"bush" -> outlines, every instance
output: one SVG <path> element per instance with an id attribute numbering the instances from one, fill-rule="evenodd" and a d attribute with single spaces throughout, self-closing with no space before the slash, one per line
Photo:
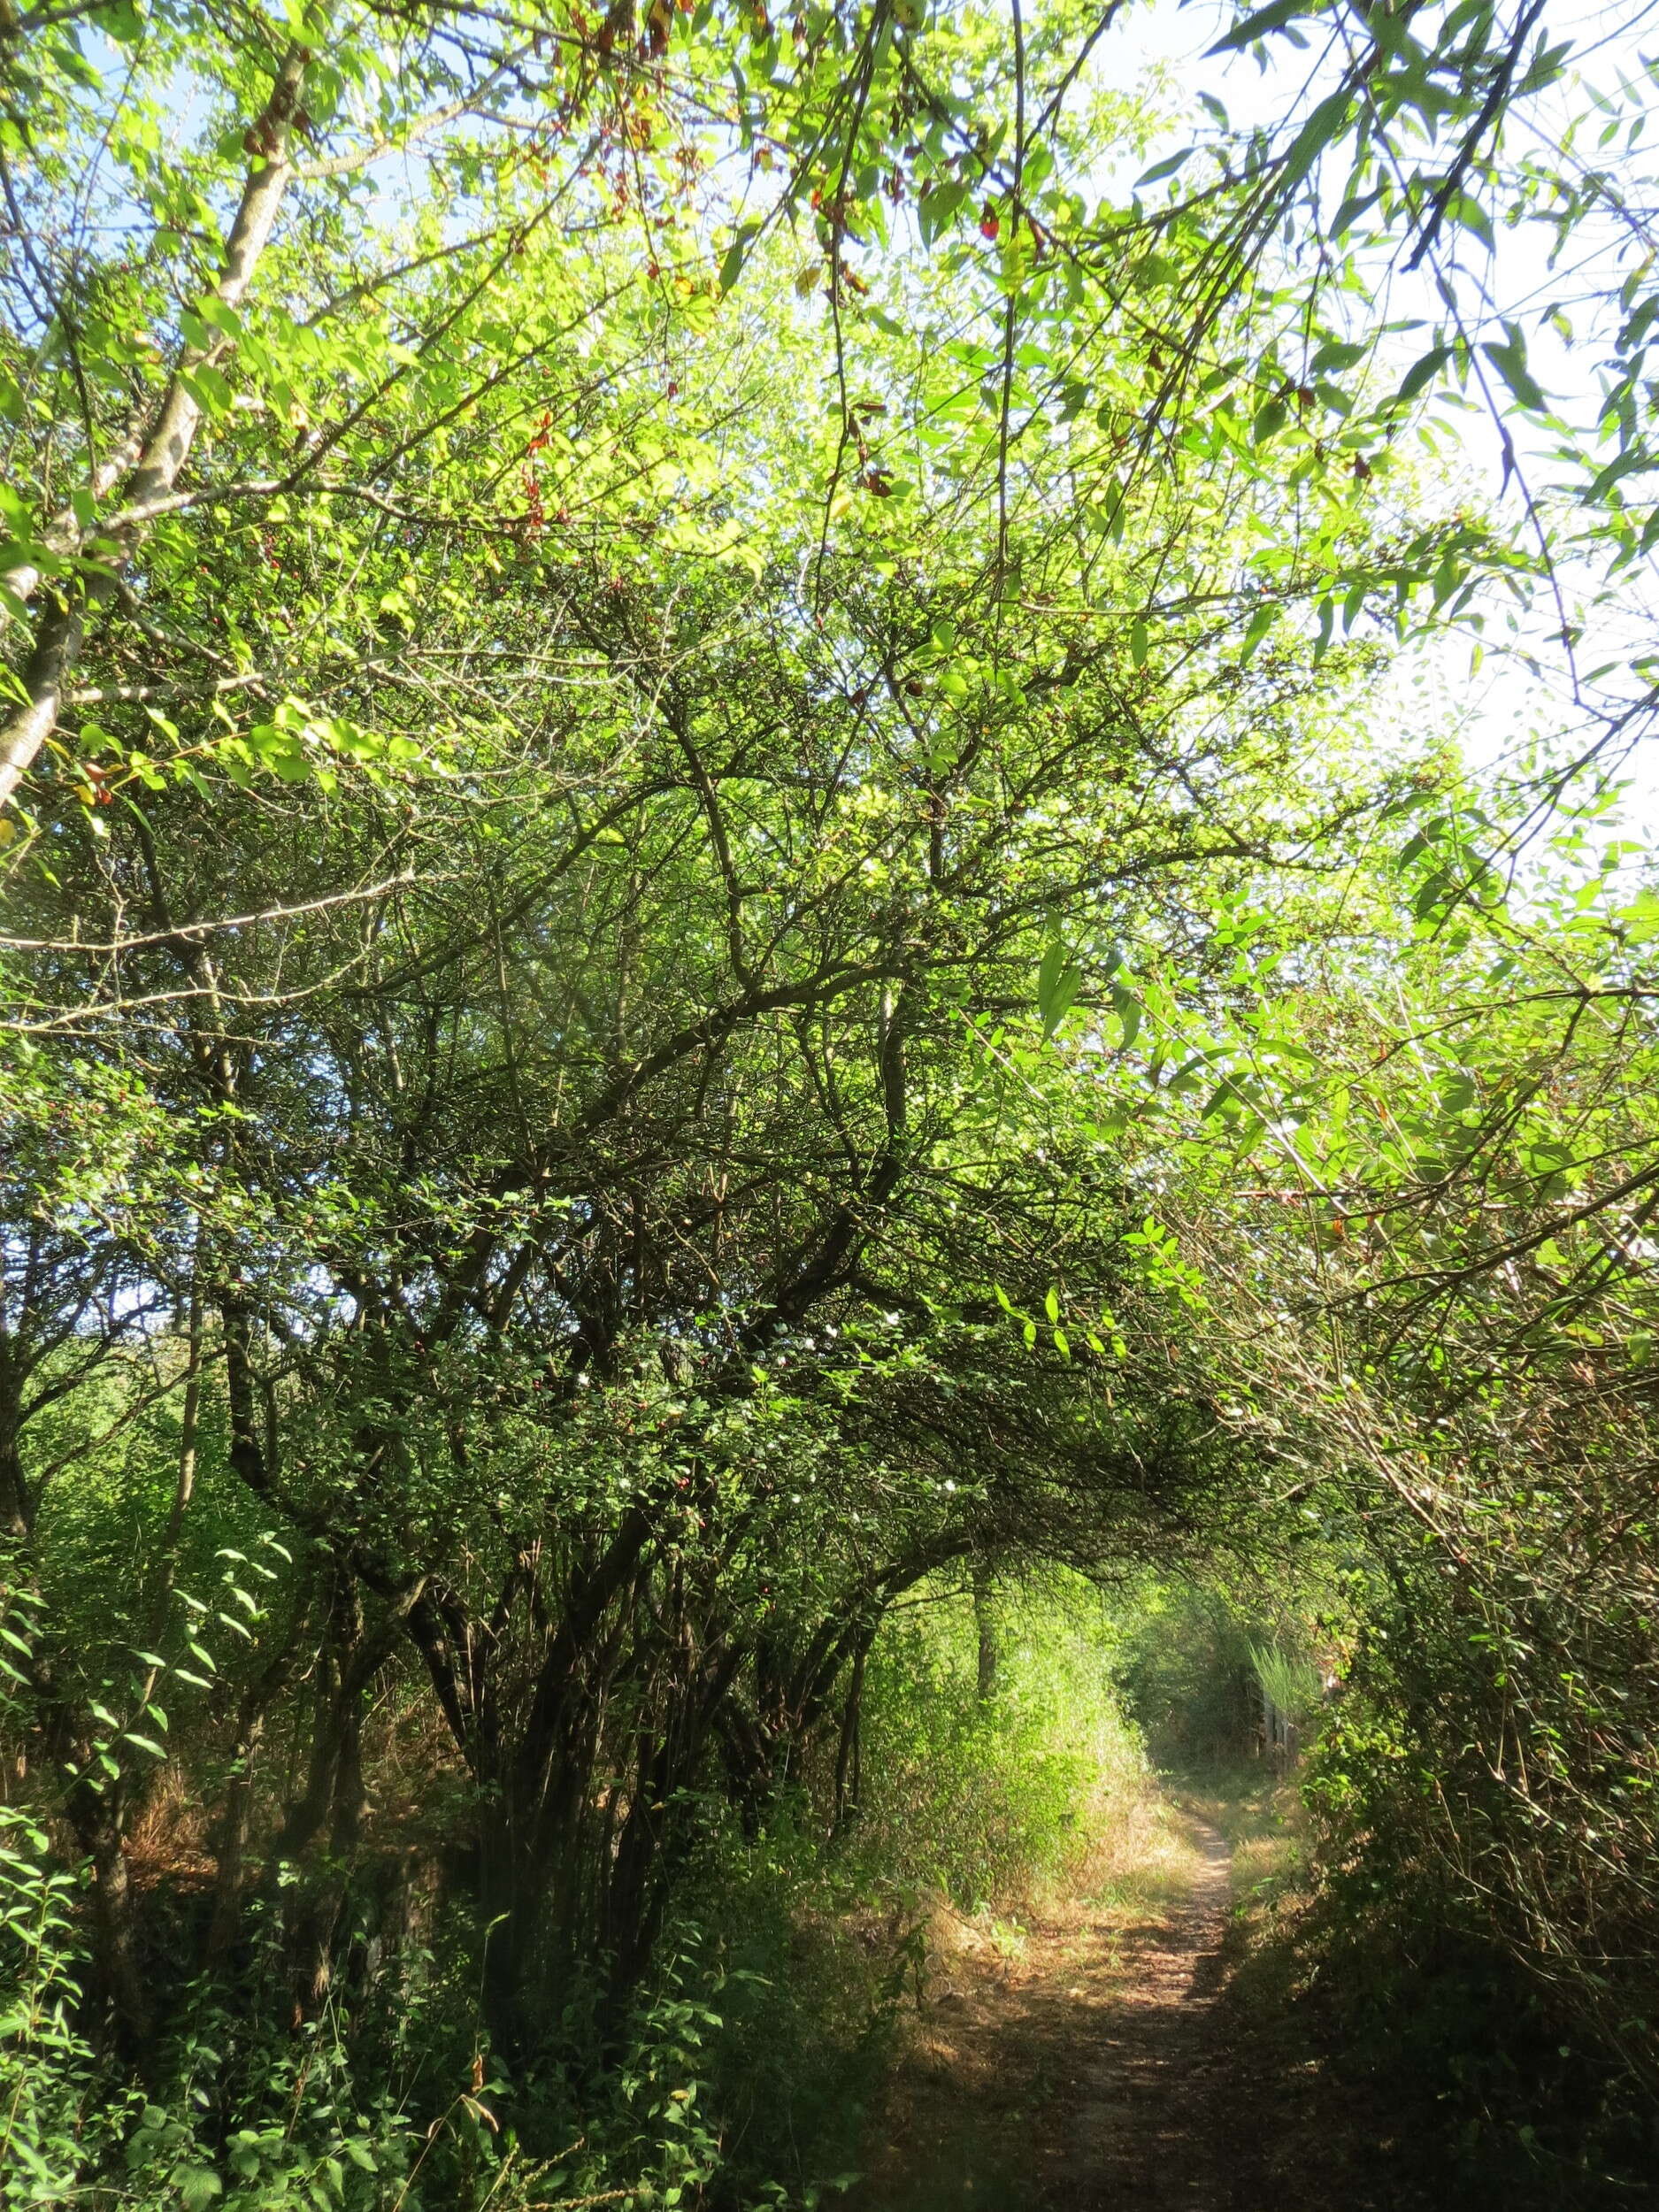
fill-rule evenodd
<path id="1" fill-rule="evenodd" d="M 1307 1784 L 1321 1885 L 1309 1935 L 1346 2041 L 1387 2077 L 1396 2097 L 1424 2109 L 1435 2139 L 1454 2141 L 1491 2188 L 1550 2205 L 1619 2203 L 1651 2167 L 1659 2050 L 1650 1970 L 1659 1936 L 1655 1904 L 1649 1739 L 1655 1674 L 1641 1655 L 1642 1624 L 1616 1596 L 1630 1569 L 1601 1552 L 1602 1593 L 1586 1571 L 1546 1589 L 1533 1560 L 1567 1557 L 1572 1531 L 1542 1497 L 1531 1536 L 1488 1498 L 1471 1504 L 1456 1532 L 1466 1571 L 1452 1574 L 1420 1545 L 1385 1579 L 1353 1581 L 1356 1616 L 1344 1686 L 1310 1761 Z"/>
<path id="2" fill-rule="evenodd" d="M 922 1970 L 929 1907 L 941 1892 L 961 1908 L 1010 1907 L 1077 1873 L 1097 1833 L 1143 1790 L 1145 1761 L 1114 1690 L 1121 1640 L 1097 1594 L 1079 1579 L 1056 1576 L 973 1600 L 941 1586 L 890 1620 L 869 1658 L 863 1704 L 863 1794 L 848 1817 L 834 1820 L 834 1742 L 820 1740 L 795 1786 L 749 1825 L 713 1787 L 683 1808 L 690 1847 L 651 1970 L 618 2017 L 599 1967 L 568 1970 L 534 2049 L 511 2081 L 490 2049 L 480 2000 L 485 1932 L 461 1890 L 390 1937 L 373 1854 L 331 1874 L 333 1978 L 316 2002 L 295 2003 L 293 1920 L 319 1875 L 272 1865 L 250 1893 L 234 1946 L 213 1973 L 155 1983 L 165 2033 L 137 2078 L 114 2052 L 96 2049 L 79 1934 L 82 1904 L 77 1876 L 54 1859 L 46 1824 L 0 1811 L 0 2207 L 35 2208 L 92 2196 L 108 2212 L 463 2212 L 601 2200 L 628 2208 L 812 2206 L 854 2177 L 865 2113 L 882 2080 L 899 2001 Z M 165 1870 L 144 1907 L 150 1931 L 201 1911 L 204 1900 Z M 982 1678 L 981 1630 L 993 1624 L 998 1665 Z"/>

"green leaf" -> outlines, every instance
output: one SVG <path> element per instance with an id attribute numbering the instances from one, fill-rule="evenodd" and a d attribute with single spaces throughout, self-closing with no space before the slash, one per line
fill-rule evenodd
<path id="1" fill-rule="evenodd" d="M 1210 56 L 1245 48 L 1274 32 L 1284 30 L 1298 18 L 1317 12 L 1305 0 L 1272 0 L 1272 4 L 1244 19 L 1207 50 Z"/>
<path id="2" fill-rule="evenodd" d="M 1309 369 L 1310 375 L 1317 377 L 1332 371 L 1342 372 L 1356 365 L 1365 357 L 1370 349 L 1369 342 L 1348 342 L 1329 340 L 1320 346 L 1310 360 Z"/>
<path id="3" fill-rule="evenodd" d="M 1289 190 L 1301 182 L 1326 148 L 1338 138 L 1347 121 L 1352 100 L 1348 89 L 1341 88 L 1327 96 L 1313 111 L 1285 157 L 1279 180 L 1281 189 Z"/>
<path id="4" fill-rule="evenodd" d="M 752 242 L 762 228 L 760 221 L 749 221 L 740 227 L 722 262 L 718 280 L 719 290 L 723 296 L 730 292 L 741 274 Z"/>
<path id="5" fill-rule="evenodd" d="M 1497 370 L 1514 397 L 1524 408 L 1539 412 L 1548 411 L 1548 399 L 1528 368 L 1525 339 L 1517 324 L 1505 323 L 1506 339 L 1502 345 L 1492 341 L 1485 343 L 1480 349 Z"/>
<path id="6" fill-rule="evenodd" d="M 1462 193 L 1453 204 L 1451 213 L 1460 227 L 1471 233 L 1490 251 L 1495 250 L 1495 240 L 1490 218 L 1482 204 L 1467 193 Z"/>
<path id="7" fill-rule="evenodd" d="M 204 363 L 179 370 L 179 380 L 206 414 L 216 419 L 228 411 L 231 399 L 230 387 L 222 374 L 215 366 Z"/>
<path id="8" fill-rule="evenodd" d="M 1652 450 L 1645 445 L 1638 445 L 1601 470 L 1587 488 L 1584 495 L 1588 503 L 1597 502 L 1627 474 L 1653 470 L 1659 463 Z"/>
<path id="9" fill-rule="evenodd" d="M 242 318 L 235 309 L 215 295 L 208 295 L 196 303 L 196 312 L 203 323 L 211 326 L 225 335 L 234 339 L 241 335 L 242 327 Z"/>
<path id="10" fill-rule="evenodd" d="M 1394 403 L 1400 404 L 1409 403 L 1440 373 L 1452 357 L 1453 348 L 1448 344 L 1440 344 L 1430 349 L 1408 370 L 1394 396 Z"/>
<path id="11" fill-rule="evenodd" d="M 1278 618 L 1280 611 L 1277 603 L 1269 603 L 1257 607 L 1253 613 L 1246 630 L 1240 650 L 1240 664 L 1247 664 Z"/>
<path id="12" fill-rule="evenodd" d="M 968 187 L 963 182 L 934 184 L 924 191 L 918 204 L 918 230 L 924 247 L 930 247 L 951 224 L 968 196 Z"/>
<path id="13" fill-rule="evenodd" d="M 1057 939 L 1046 951 L 1038 973 L 1038 1002 L 1045 1038 L 1051 1037 L 1076 999 L 1084 980 L 1081 972 L 1071 961 L 1065 947 Z"/>
<path id="14" fill-rule="evenodd" d="M 1340 205 L 1332 221 L 1331 234 L 1333 241 L 1340 241 L 1355 223 L 1377 203 L 1381 194 L 1374 190 L 1367 194 L 1357 194 L 1346 198 Z"/>

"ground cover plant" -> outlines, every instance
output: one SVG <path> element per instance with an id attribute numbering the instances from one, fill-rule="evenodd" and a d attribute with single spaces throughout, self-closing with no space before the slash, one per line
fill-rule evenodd
<path id="1" fill-rule="evenodd" d="M 1655 2107 L 1653 1301 L 1658 896 L 1618 786 L 1652 716 L 1647 81 L 1628 25 L 1583 62 L 1538 4 L 1218 14 L 1215 45 L 1263 68 L 1264 122 L 1113 68 L 1118 8 L 751 5 L 238 7 L 103 0 L 0 19 L 0 2201 L 245 2207 L 818 2203 L 852 2185 L 900 2007 L 923 2001 L 929 1911 L 993 1912 L 1089 1874 L 1160 1760 L 1306 1759 L 1312 1877 L 1303 1971 L 1345 1988 L 1362 2038 L 1406 2006 L 1430 2162 L 1490 2159 L 1548 2203 L 1638 2186 Z M 1535 739 L 1493 766 L 1454 695 L 1482 653 L 1543 700 Z M 1514 278 L 1542 241 L 1554 290 Z"/>

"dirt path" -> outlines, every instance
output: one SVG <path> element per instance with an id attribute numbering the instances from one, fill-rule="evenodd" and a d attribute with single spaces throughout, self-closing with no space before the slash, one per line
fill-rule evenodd
<path id="1" fill-rule="evenodd" d="M 1225 2055 L 1218 2046 L 1211 2016 L 1222 1980 L 1222 1947 L 1231 1897 L 1231 1849 L 1219 1830 L 1189 1815 L 1186 1818 L 1197 1859 L 1188 1893 L 1164 1922 L 1131 1930 L 1124 1946 L 1122 1968 L 1077 2002 L 1076 2043 L 1082 2063 L 1065 2152 L 1046 2185 L 1046 2200 L 1056 2208 L 1133 2205 L 1141 2212 L 1179 2207 L 1188 2212 L 1220 2212 L 1230 2201 L 1222 2144 Z"/>
<path id="2" fill-rule="evenodd" d="M 1011 1931 L 940 1913 L 932 1934 L 936 1967 L 879 2131 L 882 2140 L 854 2201 L 858 2212 L 943 2212 L 943 2207 L 979 2206 L 990 2212 L 1094 2212 L 1133 2205 L 1138 2212 L 1231 2212 L 1235 2204 L 1227 2163 L 1227 2055 L 1214 2012 L 1231 1893 L 1231 1850 L 1219 1831 L 1194 1815 L 1165 1810 L 1159 1880 L 1141 1909 L 1080 1901 Z"/>

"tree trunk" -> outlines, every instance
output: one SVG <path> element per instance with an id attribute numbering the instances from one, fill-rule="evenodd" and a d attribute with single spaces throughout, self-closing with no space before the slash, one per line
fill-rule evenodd
<path id="1" fill-rule="evenodd" d="M 211 1970 L 223 1963 L 234 1946 L 241 1920 L 244 1863 L 253 1809 L 252 1759 L 264 1729 L 263 1712 L 250 1716 L 245 1706 L 237 1731 L 234 1770 L 216 1830 L 214 1846 L 216 1864 L 213 1909 L 206 1946 L 206 1963 Z"/>
<path id="2" fill-rule="evenodd" d="M 113 2026 L 115 2041 L 129 2058 L 142 2065 L 151 2051 L 153 2024 L 137 1944 L 134 1901 L 128 1867 L 121 1846 L 118 1809 L 109 1792 L 96 1792 L 85 1781 L 75 1786 L 67 1809 L 79 1846 L 90 1863 L 93 1875 L 93 1986 L 88 1993 Z"/>
<path id="3" fill-rule="evenodd" d="M 995 1694 L 1000 1664 L 1000 1648 L 992 1589 L 987 1571 L 976 1563 L 972 1578 L 972 1597 L 977 1640 L 977 1696 L 981 1702 L 989 1701 Z"/>
<path id="4" fill-rule="evenodd" d="M 361 1744 L 365 1698 L 403 1626 L 398 1616 L 365 1635 L 357 1587 L 344 1571 L 339 1571 L 320 1661 L 306 1790 L 289 1809 L 278 1840 L 276 1856 L 292 1862 L 311 1856 L 326 1830 L 326 1849 L 298 1889 L 289 1925 L 288 1946 L 298 2011 L 303 2016 L 324 1996 L 333 1978 L 334 1939 L 357 1847 L 366 1799 Z"/>
<path id="5" fill-rule="evenodd" d="M 835 1778 L 832 1834 L 837 1834 L 858 1809 L 862 1780 L 862 1696 L 869 1644 L 862 1643 L 855 1655 L 841 1727 Z"/>

